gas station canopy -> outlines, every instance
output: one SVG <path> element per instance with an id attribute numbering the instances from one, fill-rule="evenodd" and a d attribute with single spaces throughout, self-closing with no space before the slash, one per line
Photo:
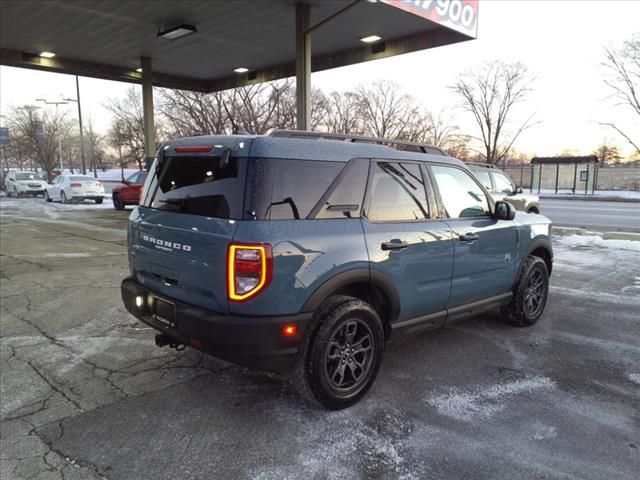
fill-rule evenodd
<path id="1" fill-rule="evenodd" d="M 297 39 L 300 35 L 300 5 L 306 9 L 306 22 L 302 23 L 303 33 L 310 38 L 311 71 L 318 71 L 469 40 L 476 37 L 478 8 L 477 0 L 359 0 L 353 1 L 319 0 L 300 2 L 288 0 L 181 1 L 63 0 L 1 0 L 0 5 L 0 64 L 5 65 L 137 83 L 142 83 L 141 57 L 153 60 L 152 83 L 156 86 L 209 92 L 296 75 Z M 56 55 L 47 59 L 42 52 Z"/>

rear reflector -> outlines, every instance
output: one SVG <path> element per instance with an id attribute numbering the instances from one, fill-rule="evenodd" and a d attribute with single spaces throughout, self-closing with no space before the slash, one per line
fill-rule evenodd
<path id="1" fill-rule="evenodd" d="M 272 252 L 270 244 L 234 244 L 229 245 L 228 252 L 227 275 L 228 297 L 229 301 L 241 302 L 245 301 L 257 295 L 269 285 L 272 274 Z"/>
<path id="2" fill-rule="evenodd" d="M 287 325 L 282 328 L 281 332 L 283 336 L 291 337 L 296 335 L 298 331 L 298 327 L 295 325 Z"/>
<path id="3" fill-rule="evenodd" d="M 213 149 L 213 145 L 204 145 L 202 146 L 179 146 L 175 147 L 175 153 L 210 153 Z"/>

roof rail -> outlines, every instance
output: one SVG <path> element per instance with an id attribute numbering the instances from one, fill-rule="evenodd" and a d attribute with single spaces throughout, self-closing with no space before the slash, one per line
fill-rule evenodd
<path id="1" fill-rule="evenodd" d="M 464 162 L 465 164 L 470 165 L 474 165 L 497 169 L 498 168 L 495 164 L 491 164 L 482 162 Z"/>
<path id="2" fill-rule="evenodd" d="M 358 135 L 341 134 L 324 132 L 317 132 L 297 130 L 275 130 L 269 135 L 273 137 L 292 138 L 321 139 L 334 140 L 340 140 L 348 142 L 355 142 L 396 145 L 399 146 L 412 147 L 423 153 L 448 156 L 446 152 L 439 147 L 432 145 L 415 142 L 400 140 L 396 140 Z"/>

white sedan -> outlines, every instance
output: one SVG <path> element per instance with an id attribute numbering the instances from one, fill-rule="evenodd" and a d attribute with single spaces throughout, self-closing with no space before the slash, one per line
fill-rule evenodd
<path id="1" fill-rule="evenodd" d="M 105 193 L 103 184 L 96 179 L 87 176 L 77 175 L 60 175 L 53 180 L 47 187 L 44 193 L 44 197 L 47 202 L 56 201 L 60 201 L 66 203 L 73 201 L 82 201 L 86 199 L 94 200 L 98 204 L 103 203 Z"/>

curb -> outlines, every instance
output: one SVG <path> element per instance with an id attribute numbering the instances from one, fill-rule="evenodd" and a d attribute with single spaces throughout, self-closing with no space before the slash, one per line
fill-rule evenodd
<path id="1" fill-rule="evenodd" d="M 640 198 L 634 198 L 616 197 L 608 196 L 604 197 L 592 196 L 583 196 L 585 195 L 578 196 L 571 196 L 540 195 L 539 197 L 540 199 L 561 200 L 569 200 L 592 201 L 615 202 L 636 203 L 640 203 Z"/>
<path id="2" fill-rule="evenodd" d="M 565 236 L 575 235 L 588 236 L 599 236 L 605 240 L 621 240 L 640 241 L 640 233 L 632 232 L 610 231 L 598 231 L 588 230 L 584 228 L 568 227 L 559 227 L 553 226 L 551 231 L 552 235 Z"/>

